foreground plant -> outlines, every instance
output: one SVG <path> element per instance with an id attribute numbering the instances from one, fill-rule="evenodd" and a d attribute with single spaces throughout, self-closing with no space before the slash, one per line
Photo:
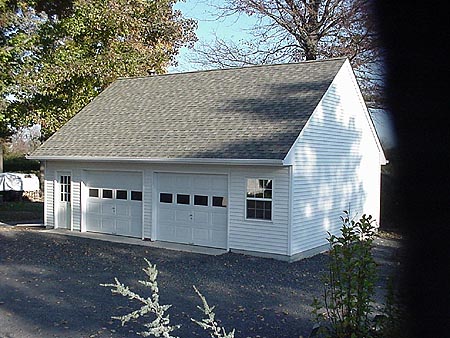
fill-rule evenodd
<path id="1" fill-rule="evenodd" d="M 214 306 L 210 307 L 207 302 L 205 297 L 201 294 L 195 286 L 193 286 L 195 291 L 201 300 L 203 307 L 197 306 L 207 317 L 199 321 L 191 318 L 192 321 L 210 333 L 210 337 L 215 338 L 234 338 L 234 334 L 235 330 L 234 329 L 229 333 L 227 335 L 225 328 L 218 326 L 218 324 L 215 320 Z"/>
<path id="2" fill-rule="evenodd" d="M 170 320 L 169 315 L 165 313 L 172 305 L 161 305 L 159 302 L 159 290 L 157 280 L 158 270 L 156 269 L 156 265 L 152 265 L 148 260 L 144 258 L 148 266 L 143 270 L 148 277 L 148 281 L 143 281 L 139 280 L 138 282 L 145 286 L 150 288 L 151 292 L 151 297 L 145 298 L 132 291 L 128 287 L 121 283 L 115 277 L 115 284 L 100 284 L 103 286 L 108 287 L 112 287 L 111 292 L 114 294 L 118 294 L 127 297 L 131 300 L 137 300 L 143 304 L 140 308 L 126 315 L 120 316 L 113 316 L 112 319 L 120 320 L 122 326 L 123 326 L 132 319 L 136 319 L 149 313 L 153 313 L 156 317 L 151 323 L 142 324 L 148 329 L 145 331 L 137 333 L 143 337 L 156 336 L 154 337 L 175 338 L 177 337 L 170 335 L 173 331 L 180 327 L 180 325 L 170 325 Z"/>
<path id="3" fill-rule="evenodd" d="M 148 281 L 137 281 L 145 286 L 150 288 L 151 292 L 151 297 L 145 298 L 132 291 L 128 287 L 121 283 L 115 277 L 115 284 L 101 284 L 101 286 L 110 287 L 113 294 L 118 294 L 127 297 L 131 300 L 136 300 L 143 304 L 139 309 L 122 316 L 113 316 L 112 319 L 120 320 L 122 327 L 131 320 L 136 319 L 148 314 L 154 314 L 155 319 L 149 323 L 142 324 L 148 329 L 136 334 L 146 337 L 153 336 L 167 338 L 179 338 L 176 336 L 172 336 L 171 333 L 182 326 L 180 325 L 170 325 L 170 320 L 169 316 L 166 312 L 173 305 L 161 305 L 159 302 L 159 290 L 157 280 L 158 271 L 156 265 L 152 265 L 148 260 L 144 258 L 148 266 L 143 269 L 148 278 Z M 195 286 L 193 286 L 194 290 L 201 299 L 203 307 L 197 306 L 207 317 L 199 321 L 191 318 L 192 321 L 209 332 L 211 338 L 234 338 L 234 328 L 230 333 L 226 333 L 225 328 L 219 326 L 215 319 L 214 306 L 210 307 L 207 302 L 205 297 L 201 294 Z"/>
<path id="4" fill-rule="evenodd" d="M 344 211 L 345 215 L 342 219 L 341 236 L 329 235 L 328 241 L 330 246 L 328 274 L 325 278 L 325 287 L 322 301 L 315 299 L 313 305 L 313 313 L 321 327 L 321 336 L 342 338 L 353 337 L 372 337 L 372 325 L 370 317 L 373 309 L 371 305 L 374 295 L 374 286 L 376 279 L 376 264 L 372 255 L 373 240 L 377 229 L 371 216 L 364 215 L 357 221 L 350 219 L 348 211 Z"/>

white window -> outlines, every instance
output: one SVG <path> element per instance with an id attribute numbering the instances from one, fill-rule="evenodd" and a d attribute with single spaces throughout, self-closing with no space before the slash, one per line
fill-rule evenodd
<path id="1" fill-rule="evenodd" d="M 268 179 L 258 179 L 251 178 L 247 179 L 246 200 L 246 218 L 251 219 L 272 220 L 272 180 Z"/>

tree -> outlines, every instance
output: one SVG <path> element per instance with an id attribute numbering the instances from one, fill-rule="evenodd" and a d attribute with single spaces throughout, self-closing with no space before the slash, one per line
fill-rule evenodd
<path id="1" fill-rule="evenodd" d="M 183 18 L 179 11 L 174 11 L 172 7 L 179 0 L 161 0 L 157 1 L 145 0 L 94 0 L 30 1 L 18 2 L 6 1 L 6 8 L 3 12 L 1 52 L 7 65 L 8 73 L 2 81 L 1 93 L 3 106 L 0 112 L 0 118 L 4 128 L 27 126 L 39 123 L 45 139 L 57 130 L 84 106 L 118 77 L 147 75 L 155 73 L 164 73 L 181 46 L 190 46 L 195 40 L 194 30 L 197 24 L 192 20 Z"/>
<path id="2" fill-rule="evenodd" d="M 344 56 L 348 57 L 354 68 L 367 101 L 378 100 L 382 77 L 380 66 L 382 58 L 381 49 L 378 44 L 377 31 L 372 14 L 372 2 L 368 0 L 225 0 L 225 4 L 219 8 L 222 17 L 233 15 L 248 15 L 257 17 L 257 25 L 249 30 L 253 38 L 249 41 L 232 42 L 217 38 L 211 43 L 203 43 L 196 50 L 197 56 L 193 59 L 196 63 L 206 66 L 227 67 L 286 62 L 292 62 Z"/>

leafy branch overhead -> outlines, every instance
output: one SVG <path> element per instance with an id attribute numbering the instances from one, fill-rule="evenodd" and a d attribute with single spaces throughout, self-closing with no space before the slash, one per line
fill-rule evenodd
<path id="1" fill-rule="evenodd" d="M 164 73 L 169 64 L 174 63 L 174 57 L 182 46 L 191 46 L 196 39 L 195 35 L 196 21 L 182 17 L 179 11 L 173 10 L 173 6 L 178 0 L 161 0 L 157 1 L 143 0 L 111 0 L 33 1 L 15 1 L 9 0 L 1 9 L 0 63 L 3 69 L 7 70 L 0 79 L 0 121 L 3 127 L 12 127 L 29 125 L 40 123 L 47 138 L 70 118 L 118 77 L 147 75 L 155 73 Z"/>

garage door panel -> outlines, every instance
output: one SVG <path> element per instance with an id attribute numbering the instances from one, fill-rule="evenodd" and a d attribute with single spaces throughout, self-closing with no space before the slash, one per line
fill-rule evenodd
<path id="1" fill-rule="evenodd" d="M 128 205 L 124 205 L 120 203 L 121 204 L 117 203 L 119 204 L 116 204 L 116 216 L 130 216 L 130 209 Z"/>
<path id="2" fill-rule="evenodd" d="M 225 176 L 224 178 L 215 180 L 213 180 L 211 189 L 215 191 L 221 192 L 225 192 L 225 195 L 228 189 L 228 184 L 227 179 Z"/>
<path id="3" fill-rule="evenodd" d="M 87 212 L 94 214 L 96 214 L 100 215 L 101 213 L 101 204 L 95 201 L 89 201 L 91 202 L 87 204 Z"/>
<path id="4" fill-rule="evenodd" d="M 175 236 L 178 241 L 186 243 L 192 243 L 192 242 L 188 240 L 192 237 L 192 233 L 191 235 L 192 229 L 189 227 L 188 227 L 179 226 L 175 227 Z"/>
<path id="5" fill-rule="evenodd" d="M 86 223 L 87 228 L 91 229 L 91 231 L 96 231 L 100 232 L 102 230 L 101 227 L 101 217 L 99 216 L 90 215 L 92 216 L 87 219 L 87 225 Z"/>
<path id="6" fill-rule="evenodd" d="M 107 217 L 103 216 L 101 219 L 101 230 L 106 233 L 113 234 L 115 233 L 115 229 L 114 225 L 115 221 L 114 217 Z"/>
<path id="7" fill-rule="evenodd" d="M 116 221 L 116 233 L 119 235 L 129 235 L 131 231 L 131 224 L 130 220 L 117 218 Z"/>
<path id="8" fill-rule="evenodd" d="M 115 208 L 113 203 L 109 202 L 101 204 L 101 214 L 107 217 L 107 216 L 111 215 L 112 217 L 115 213 Z"/>
<path id="9" fill-rule="evenodd" d="M 173 226 L 165 225 L 161 225 L 158 230 L 160 239 L 165 240 L 176 237 L 175 236 L 175 227 Z"/>
<path id="10" fill-rule="evenodd" d="M 165 223 L 174 221 L 175 219 L 175 214 L 172 209 L 162 208 L 160 208 L 159 211 L 159 217 L 161 220 L 161 224 L 165 224 Z"/>
<path id="11" fill-rule="evenodd" d="M 225 203 L 224 207 L 213 206 L 213 200 L 217 202 L 213 197 L 223 197 L 220 201 L 225 200 L 228 195 L 227 189 L 228 185 L 228 180 L 226 175 L 158 173 L 157 176 L 157 192 L 158 196 L 157 213 L 157 239 L 162 240 L 183 243 L 190 243 L 198 245 L 226 248 L 227 238 L 227 208 Z M 176 202 L 182 202 L 187 203 L 187 197 L 177 200 L 177 195 L 184 195 L 189 195 L 189 204 L 180 204 Z M 160 195 L 166 193 L 174 195 L 172 200 L 166 196 Z"/>
<path id="12" fill-rule="evenodd" d="M 186 224 L 189 222 L 190 222 L 190 211 L 188 210 L 176 210 L 174 211 L 175 217 L 175 222 L 180 222 Z"/>
<path id="13" fill-rule="evenodd" d="M 203 243 L 211 242 L 210 230 L 209 229 L 193 228 L 193 233 L 194 241 L 197 243 Z"/>
<path id="14" fill-rule="evenodd" d="M 213 228 L 217 229 L 217 228 L 221 229 L 225 226 L 227 225 L 226 215 L 223 214 L 225 213 L 219 212 L 215 213 L 211 213 L 211 224 Z"/>
<path id="15" fill-rule="evenodd" d="M 212 230 L 212 241 L 216 246 L 222 244 L 220 243 L 226 242 L 227 235 L 226 231 L 218 231 Z"/>
<path id="16" fill-rule="evenodd" d="M 200 226 L 204 225 L 208 226 L 210 222 L 210 216 L 208 212 L 204 211 L 194 211 L 193 214 L 193 220 L 196 225 Z"/>

